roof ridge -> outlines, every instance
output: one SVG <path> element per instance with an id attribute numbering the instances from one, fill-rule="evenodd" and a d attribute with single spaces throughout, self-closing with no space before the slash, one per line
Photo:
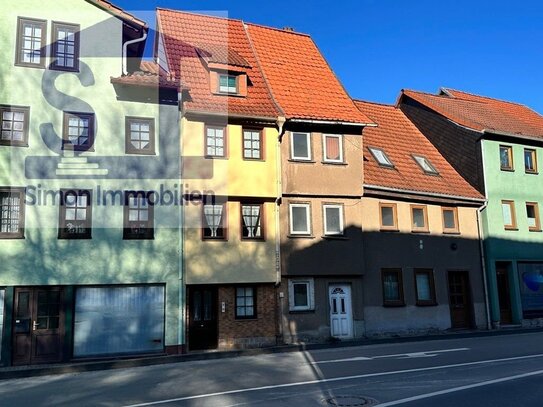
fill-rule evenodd
<path id="1" fill-rule="evenodd" d="M 463 93 L 469 95 L 484 99 L 487 99 L 501 102 L 526 107 L 529 107 L 521 103 L 502 99 L 483 95 L 477 94 L 475 93 L 452 88 L 442 87 L 444 89 L 448 91 Z M 464 98 L 460 97 L 453 96 L 453 98 L 463 99 Z"/>
<path id="2" fill-rule="evenodd" d="M 261 63 L 260 58 L 256 49 L 254 46 L 253 41 L 250 34 L 246 23 L 242 23 L 243 30 L 246 36 L 251 50 L 256 60 L 257 66 L 261 74 L 266 88 L 268 92 L 268 94 L 277 110 L 282 116 L 286 116 L 284 111 L 278 102 L 269 83 L 269 81 L 265 73 Z"/>
<path id="3" fill-rule="evenodd" d="M 368 104 L 377 105 L 385 107 L 389 107 L 393 108 L 398 109 L 396 105 L 395 104 L 380 102 L 369 101 L 356 98 L 352 98 L 352 100 L 356 103 L 364 103 Z"/>
<path id="4" fill-rule="evenodd" d="M 288 34 L 297 35 L 311 38 L 311 34 L 305 33 L 295 31 L 291 31 L 275 27 L 263 25 L 264 24 L 260 24 L 248 22 L 244 22 L 244 24 L 253 26 L 266 29 L 277 31 Z"/>
<path id="5" fill-rule="evenodd" d="M 164 7 L 158 7 L 156 8 L 157 12 L 161 10 L 172 12 L 180 14 L 188 14 L 194 16 L 207 18 L 224 20 L 243 23 L 243 20 L 238 18 L 225 17 L 221 16 L 204 14 L 205 13 L 200 13 L 192 11 L 183 10 L 175 9 Z"/>

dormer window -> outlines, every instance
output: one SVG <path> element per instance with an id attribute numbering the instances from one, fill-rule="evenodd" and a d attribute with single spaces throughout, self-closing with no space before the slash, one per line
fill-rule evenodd
<path id="1" fill-rule="evenodd" d="M 394 165 L 387 155 L 382 149 L 373 147 L 367 147 L 374 158 L 378 163 L 380 165 L 385 167 L 394 168 Z"/>
<path id="2" fill-rule="evenodd" d="M 224 93 L 238 93 L 237 80 L 236 76 L 232 75 L 223 74 L 219 74 L 219 92 Z"/>
<path id="3" fill-rule="evenodd" d="M 413 155 L 413 158 L 425 173 L 431 175 L 438 175 L 439 173 L 426 157 L 415 155 Z"/>

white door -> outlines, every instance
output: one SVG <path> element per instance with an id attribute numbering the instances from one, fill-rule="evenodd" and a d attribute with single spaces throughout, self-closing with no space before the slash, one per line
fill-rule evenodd
<path id="1" fill-rule="evenodd" d="M 329 288 L 330 298 L 330 312 L 331 336 L 344 339 L 353 337 L 352 326 L 353 326 L 351 301 L 351 289 L 350 285 L 331 284 Z"/>

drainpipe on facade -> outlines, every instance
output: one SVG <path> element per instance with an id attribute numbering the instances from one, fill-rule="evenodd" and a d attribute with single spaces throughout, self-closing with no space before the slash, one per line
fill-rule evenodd
<path id="1" fill-rule="evenodd" d="M 482 219 L 482 211 L 486 209 L 488 205 L 488 199 L 486 185 L 487 185 L 486 180 L 485 161 L 484 157 L 485 157 L 482 140 L 481 137 L 478 141 L 480 144 L 479 149 L 481 152 L 481 162 L 483 174 L 483 182 L 485 194 L 485 203 L 481 207 L 477 209 L 477 215 L 478 235 L 480 247 L 481 262 L 482 268 L 484 290 L 485 300 L 485 307 L 487 323 L 487 329 L 490 330 L 493 328 L 491 319 L 490 310 L 488 286 L 487 282 L 485 253 L 484 249 Z"/>
<path id="2" fill-rule="evenodd" d="M 280 215 L 279 206 L 282 194 L 282 177 L 281 154 L 280 148 L 283 131 L 283 127 L 286 121 L 285 117 L 280 116 L 277 118 L 278 136 L 276 146 L 276 166 L 277 188 L 275 203 L 275 222 L 276 244 L 276 282 L 275 286 L 279 288 L 281 281 L 281 271 L 280 234 Z M 284 343 L 284 339 L 282 318 L 284 309 L 284 292 L 282 297 L 279 293 L 279 310 L 277 318 L 278 330 L 278 337 L 282 343 Z"/>
<path id="3" fill-rule="evenodd" d="M 483 278 L 483 284 L 485 300 L 485 309 L 487 325 L 487 330 L 491 330 L 492 328 L 489 305 L 489 297 L 487 284 L 486 267 L 486 262 L 484 248 L 482 228 L 482 211 L 486 209 L 488 205 L 488 201 L 485 201 L 484 205 L 477 209 L 477 216 L 478 234 L 480 249 L 481 263 Z"/>
<path id="4" fill-rule="evenodd" d="M 127 67 L 127 54 L 128 46 L 129 46 L 136 43 L 145 41 L 146 40 L 148 35 L 146 31 L 144 31 L 143 36 L 139 38 L 125 42 L 123 45 L 122 64 L 123 62 L 122 72 L 123 76 L 128 74 Z"/>
<path id="5" fill-rule="evenodd" d="M 185 232 L 185 198 L 183 193 L 182 195 L 180 213 L 180 220 L 181 224 L 179 230 L 179 238 L 181 242 L 179 255 L 180 257 L 179 277 L 178 310 L 178 345 L 182 345 L 183 352 L 185 352 L 184 346 L 186 341 L 184 337 L 185 319 L 185 299 L 186 297 L 184 279 L 186 267 L 185 266 Z M 180 149 L 180 155 L 182 158 L 182 142 L 181 144 L 182 136 L 182 107 L 183 103 L 182 96 L 182 92 L 178 92 L 178 96 L 179 110 L 177 119 L 178 125 L 178 133 L 180 137 L 179 141 Z M 183 185 L 183 174 L 182 167 L 180 172 L 181 176 L 181 185 Z M 181 157 L 181 165 L 183 165 L 183 161 Z"/>

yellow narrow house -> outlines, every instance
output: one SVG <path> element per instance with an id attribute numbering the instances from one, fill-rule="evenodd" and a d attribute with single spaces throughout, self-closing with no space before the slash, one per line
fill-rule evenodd
<path id="1" fill-rule="evenodd" d="M 182 79 L 189 92 L 182 102 L 183 114 L 181 129 L 182 181 L 187 203 L 184 207 L 185 224 L 183 250 L 187 296 L 187 339 L 188 350 L 238 348 L 275 345 L 277 328 L 275 286 L 280 280 L 276 259 L 278 255 L 276 202 L 280 189 L 278 181 L 278 138 L 277 121 L 280 114 L 268 92 L 242 22 L 238 21 L 159 9 L 157 47 L 159 62 L 164 70 Z"/>

